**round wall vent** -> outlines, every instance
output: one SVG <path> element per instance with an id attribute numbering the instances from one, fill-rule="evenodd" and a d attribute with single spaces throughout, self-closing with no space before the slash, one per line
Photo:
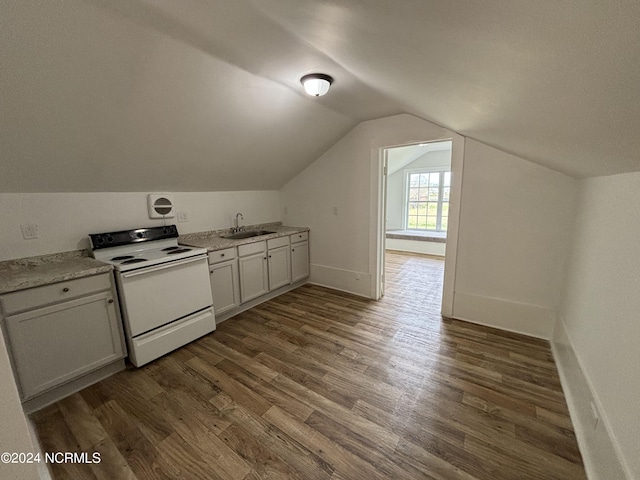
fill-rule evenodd
<path id="1" fill-rule="evenodd" d="M 160 194 L 148 194 L 148 204 L 149 218 L 153 219 L 158 218 L 171 218 L 175 216 L 175 213 L 173 199 L 173 194 L 162 193 Z"/>

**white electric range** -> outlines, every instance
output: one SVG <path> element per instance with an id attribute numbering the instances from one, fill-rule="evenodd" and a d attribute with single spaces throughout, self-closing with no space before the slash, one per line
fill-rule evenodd
<path id="1" fill-rule="evenodd" d="M 114 266 L 122 316 L 125 328 L 130 361 L 136 366 L 141 366 L 214 330 L 216 326 L 210 284 L 206 249 L 179 245 L 176 225 L 161 227 L 144 228 L 90 235 L 93 257 Z"/>

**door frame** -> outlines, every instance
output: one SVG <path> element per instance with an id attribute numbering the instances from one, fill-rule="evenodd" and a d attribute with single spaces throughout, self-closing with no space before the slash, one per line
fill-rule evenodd
<path id="1" fill-rule="evenodd" d="M 462 195 L 465 137 L 457 134 L 453 134 L 447 137 L 432 138 L 396 145 L 389 145 L 373 148 L 371 152 L 372 157 L 371 200 L 372 198 L 371 222 L 372 228 L 370 238 L 372 244 L 370 260 L 370 271 L 373 272 L 371 290 L 375 299 L 380 299 L 384 292 L 384 266 L 386 238 L 385 232 L 386 214 L 386 150 L 390 148 L 421 143 L 428 143 L 452 140 L 451 165 L 452 179 L 449 208 L 449 222 L 447 236 L 441 314 L 449 318 L 453 317 L 460 212 Z"/>

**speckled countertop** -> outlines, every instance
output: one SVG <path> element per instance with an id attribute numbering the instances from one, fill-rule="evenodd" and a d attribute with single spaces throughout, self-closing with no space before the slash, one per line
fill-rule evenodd
<path id="1" fill-rule="evenodd" d="M 59 282 L 98 274 L 111 271 L 114 267 L 89 257 L 86 250 L 73 251 L 25 258 L 0 262 L 0 294 L 6 293 Z"/>
<path id="2" fill-rule="evenodd" d="M 0 294 L 7 293 L 107 272 L 114 268 L 110 265 L 99 261 L 89 256 L 86 250 L 72 251 L 5 261 L 0 262 Z M 181 235 L 178 240 L 182 244 L 200 247 L 212 251 L 279 237 L 310 230 L 306 227 L 284 226 L 279 222 L 274 223 L 246 226 L 244 230 L 268 230 L 274 233 L 257 237 L 236 240 L 223 238 L 220 236 L 232 233 L 230 229 L 200 232 Z"/>
<path id="3" fill-rule="evenodd" d="M 179 240 L 181 244 L 205 248 L 209 251 L 213 251 L 275 238 L 310 230 L 306 227 L 283 226 L 280 221 L 276 223 L 262 224 L 247 226 L 243 229 L 247 231 L 258 230 L 268 230 L 275 233 L 242 239 L 230 239 L 222 238 L 222 235 L 227 235 L 231 233 L 231 229 L 227 229 L 201 232 L 180 235 Z"/>

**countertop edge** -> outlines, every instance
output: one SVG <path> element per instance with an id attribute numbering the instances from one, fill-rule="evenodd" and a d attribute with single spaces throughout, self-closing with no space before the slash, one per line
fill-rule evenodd
<path id="1" fill-rule="evenodd" d="M 0 295 L 14 292 L 110 272 L 113 270 L 113 266 L 90 257 L 86 251 L 79 251 L 64 252 L 0 262 Z M 230 233 L 230 229 L 199 232 L 180 235 L 179 243 L 186 245 L 203 248 L 210 252 L 239 246 L 310 231 L 310 227 L 284 226 L 279 223 L 273 224 L 267 224 L 253 225 L 245 227 L 246 231 L 256 230 L 266 228 L 273 229 L 275 233 L 242 239 L 227 239 L 220 236 Z"/>
<path id="2" fill-rule="evenodd" d="M 246 231 L 250 231 L 265 228 L 272 228 L 277 231 L 273 233 L 244 239 L 228 239 L 221 236 L 229 233 L 229 230 L 199 232 L 181 235 L 178 242 L 181 244 L 195 247 L 206 248 L 208 252 L 212 252 L 216 251 L 248 244 L 286 236 L 307 231 L 311 231 L 309 227 L 284 226 L 280 225 L 276 227 L 266 227 L 262 225 L 256 226 L 253 225 L 246 227 Z"/>
<path id="3" fill-rule="evenodd" d="M 2 262 L 4 268 L 0 269 L 0 295 L 81 278 L 111 272 L 114 267 L 77 252 L 65 252 L 53 254 Z"/>

